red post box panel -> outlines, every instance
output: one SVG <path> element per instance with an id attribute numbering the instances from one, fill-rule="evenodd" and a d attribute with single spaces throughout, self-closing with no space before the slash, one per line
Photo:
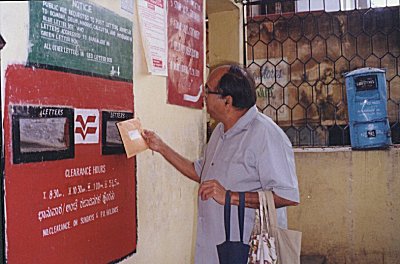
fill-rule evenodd
<path id="1" fill-rule="evenodd" d="M 135 159 L 126 159 L 115 122 L 133 117 L 133 87 L 131 83 L 14 65 L 9 67 L 6 73 L 4 134 L 5 138 L 5 209 L 6 255 L 8 263 L 107 263 L 121 259 L 135 252 L 137 239 Z"/>

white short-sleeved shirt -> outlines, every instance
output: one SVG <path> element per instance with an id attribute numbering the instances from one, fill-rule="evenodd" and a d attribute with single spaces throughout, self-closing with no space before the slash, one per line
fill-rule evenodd
<path id="1" fill-rule="evenodd" d="M 299 202 L 298 182 L 295 170 L 294 154 L 291 143 L 284 132 L 268 117 L 258 112 L 255 106 L 247 111 L 232 128 L 224 133 L 223 123 L 218 124 L 212 134 L 203 158 L 195 162 L 196 173 L 201 177 L 201 182 L 208 180 L 215 179 L 219 181 L 225 189 L 233 191 L 254 192 L 260 190 L 272 190 L 279 196 L 288 200 Z M 223 216 L 223 206 L 211 199 L 203 201 L 199 198 L 198 207 L 198 222 L 195 261 L 196 264 L 219 264 L 216 245 L 225 242 L 225 236 Z M 254 222 L 254 209 L 246 208 L 245 215 L 244 242 L 248 243 Z M 239 232 L 237 212 L 237 206 L 233 206 L 231 211 L 231 241 L 239 241 Z M 287 224 L 285 208 L 277 209 L 279 226 L 286 228 Z"/>

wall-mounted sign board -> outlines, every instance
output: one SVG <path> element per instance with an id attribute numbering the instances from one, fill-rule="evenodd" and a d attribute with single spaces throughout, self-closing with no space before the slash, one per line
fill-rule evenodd
<path id="1" fill-rule="evenodd" d="M 4 187 L 5 191 L 5 235 L 7 263 L 108 263 L 125 258 L 136 251 L 137 237 L 135 159 L 127 159 L 115 123 L 133 117 L 133 88 L 131 83 L 43 69 L 30 68 L 23 65 L 11 65 L 6 71 L 4 129 L 5 163 Z"/>
<path id="2" fill-rule="evenodd" d="M 130 81 L 132 80 L 133 41 L 132 36 L 132 21 L 118 15 L 107 9 L 98 6 L 88 1 L 65 0 L 61 1 L 30 1 L 29 5 L 30 11 L 30 25 L 29 34 L 30 48 L 28 58 L 29 64 L 48 68 L 60 68 L 94 76 L 99 76 Z"/>

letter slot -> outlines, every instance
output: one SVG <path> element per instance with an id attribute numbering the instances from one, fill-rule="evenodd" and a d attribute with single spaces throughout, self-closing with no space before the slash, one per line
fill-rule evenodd
<path id="1" fill-rule="evenodd" d="M 70 108 L 65 108 L 40 106 L 12 105 L 12 128 L 13 160 L 14 164 L 55 160 L 74 158 L 74 148 L 73 123 L 74 110 Z"/>

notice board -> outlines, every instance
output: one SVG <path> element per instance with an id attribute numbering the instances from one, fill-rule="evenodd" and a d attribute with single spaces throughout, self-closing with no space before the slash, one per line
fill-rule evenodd
<path id="1" fill-rule="evenodd" d="M 28 58 L 29 63 L 36 66 L 50 68 L 55 67 L 87 73 L 93 76 L 103 76 L 126 80 L 132 80 L 133 41 L 132 36 L 132 21 L 120 16 L 109 10 L 87 1 L 64 0 L 62 1 L 30 1 L 30 28 L 29 37 L 31 48 Z"/>
<path id="2" fill-rule="evenodd" d="M 201 109 L 203 106 L 203 78 L 204 56 L 204 25 L 203 0 L 193 0 L 189 1 L 181 0 L 168 1 L 168 76 L 167 80 L 168 98 L 168 103 L 173 104 Z"/>

